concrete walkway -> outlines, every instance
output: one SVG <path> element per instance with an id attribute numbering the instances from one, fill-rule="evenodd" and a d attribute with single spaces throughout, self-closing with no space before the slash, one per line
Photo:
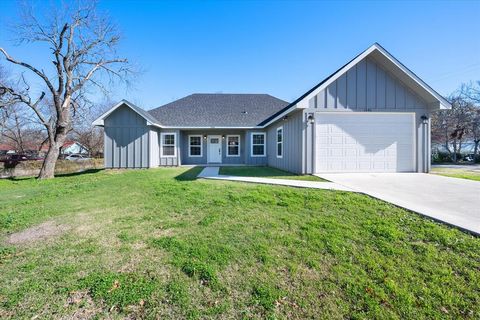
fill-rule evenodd
<path id="1" fill-rule="evenodd" d="M 354 191 L 347 187 L 334 183 L 330 182 L 310 181 L 298 180 L 282 179 L 278 179 L 255 177 L 247 177 L 235 176 L 219 175 L 219 167 L 205 167 L 202 171 L 198 176 L 199 178 L 219 180 L 234 181 L 254 183 L 276 185 L 290 186 L 295 187 L 305 188 L 324 189 L 331 190 L 350 191 Z"/>
<path id="2" fill-rule="evenodd" d="M 205 167 L 198 176 L 200 178 L 204 178 L 215 177 L 219 175 L 219 167 Z"/>
<path id="3" fill-rule="evenodd" d="M 374 197 L 432 218 L 474 233 L 480 236 L 480 182 L 465 179 L 453 178 L 430 174 L 414 173 L 353 173 L 345 174 L 340 173 L 336 174 L 317 174 L 320 177 Z"/>

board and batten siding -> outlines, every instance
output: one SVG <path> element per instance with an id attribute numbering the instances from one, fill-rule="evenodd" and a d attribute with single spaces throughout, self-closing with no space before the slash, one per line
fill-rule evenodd
<path id="1" fill-rule="evenodd" d="M 127 106 L 124 105 L 118 108 L 104 119 L 104 156 L 105 168 L 147 168 L 150 166 L 149 151 L 150 130 L 146 123 L 146 120 Z"/>
<path id="2" fill-rule="evenodd" d="M 279 120 L 267 127 L 267 151 L 268 165 L 280 169 L 299 174 L 303 172 L 302 165 L 302 137 L 304 128 L 303 115 L 303 111 L 299 111 L 290 114 L 286 120 Z M 280 158 L 277 157 L 277 130 L 279 127 L 283 127 L 283 156 Z"/>
<path id="3" fill-rule="evenodd" d="M 226 137 L 222 141 L 222 164 L 244 164 L 245 162 L 246 147 L 245 140 L 245 130 L 240 130 L 190 130 L 181 132 L 181 152 L 182 164 L 192 165 L 199 164 L 207 164 L 208 140 L 203 138 L 204 136 L 215 135 Z M 200 135 L 202 138 L 202 157 L 189 157 L 189 135 Z M 240 156 L 227 156 L 227 135 L 240 135 Z"/>
<path id="4" fill-rule="evenodd" d="M 356 111 L 402 111 L 419 109 L 426 110 L 426 102 L 407 87 L 392 74 L 384 69 L 371 58 L 367 58 L 362 60 L 333 82 L 328 87 L 321 91 L 309 100 L 309 108 L 328 111 L 332 110 L 339 111 L 345 110 Z"/>
<path id="5" fill-rule="evenodd" d="M 308 101 L 308 107 L 304 113 L 313 113 L 320 118 L 323 112 L 406 112 L 415 113 L 416 171 L 421 172 L 428 172 L 430 168 L 430 142 L 429 131 L 426 130 L 421 118 L 424 115 L 430 118 L 430 113 L 427 103 L 423 100 L 393 74 L 385 69 L 372 58 L 365 58 L 342 75 L 323 90 L 310 97 Z M 312 144 L 308 144 L 308 148 L 314 148 Z"/>

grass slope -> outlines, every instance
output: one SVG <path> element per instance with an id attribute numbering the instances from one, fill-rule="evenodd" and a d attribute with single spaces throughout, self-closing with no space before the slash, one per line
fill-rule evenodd
<path id="1" fill-rule="evenodd" d="M 253 177 L 259 177 L 281 179 L 303 180 L 310 181 L 325 181 L 325 180 L 313 175 L 298 175 L 278 169 L 272 167 L 260 166 L 262 167 L 248 166 L 240 166 L 238 167 L 220 167 L 219 175 L 224 175 L 238 176 Z"/>
<path id="2" fill-rule="evenodd" d="M 440 168 L 436 167 L 438 168 L 432 168 L 432 173 L 444 176 L 458 178 L 472 180 L 476 181 L 480 181 L 480 172 L 479 170 L 475 170 L 477 171 L 460 168 Z"/>
<path id="3" fill-rule="evenodd" d="M 69 317 L 121 318 L 128 315 L 137 318 L 345 318 L 391 319 L 478 318 L 480 314 L 480 239 L 426 219 L 396 207 L 360 194 L 219 181 L 192 180 L 201 169 L 166 168 L 150 170 L 102 171 L 61 177 L 50 181 L 37 181 L 33 179 L 0 181 L 0 318 L 29 319 L 37 315 L 39 319 Z M 69 232 L 41 241 L 13 246 L 5 242 L 9 234 L 50 220 L 67 228 Z"/>

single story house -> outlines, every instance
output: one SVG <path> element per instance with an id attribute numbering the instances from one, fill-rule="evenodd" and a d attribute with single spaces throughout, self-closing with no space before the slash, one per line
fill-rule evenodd
<path id="1" fill-rule="evenodd" d="M 77 141 L 70 140 L 66 140 L 62 146 L 60 150 L 60 154 L 63 155 L 79 154 L 84 155 L 88 155 L 89 151 L 87 147 Z M 49 147 L 49 143 L 43 143 L 40 149 L 40 151 L 44 156 L 48 151 Z"/>
<path id="2" fill-rule="evenodd" d="M 94 121 L 94 125 L 103 126 L 105 130 L 105 168 L 148 168 L 162 166 L 225 164 L 252 165 L 266 165 L 300 174 L 309 174 L 327 172 L 428 172 L 430 168 L 431 141 L 430 136 L 431 126 L 430 117 L 433 112 L 451 107 L 448 101 L 429 86 L 376 42 L 324 80 L 290 103 L 266 94 L 193 94 L 147 112 L 124 99 Z"/>

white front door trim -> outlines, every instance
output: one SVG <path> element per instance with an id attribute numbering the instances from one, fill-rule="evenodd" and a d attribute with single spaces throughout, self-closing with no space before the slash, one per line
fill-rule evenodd
<path id="1" fill-rule="evenodd" d="M 220 135 L 208 135 L 207 138 L 207 163 L 222 163 L 222 136 Z M 218 139 L 216 143 L 211 143 L 212 139 Z"/>

